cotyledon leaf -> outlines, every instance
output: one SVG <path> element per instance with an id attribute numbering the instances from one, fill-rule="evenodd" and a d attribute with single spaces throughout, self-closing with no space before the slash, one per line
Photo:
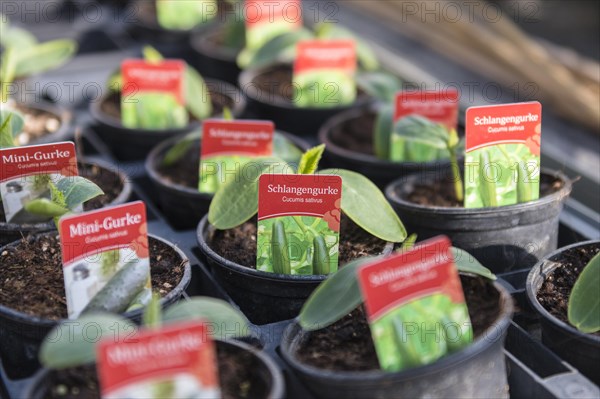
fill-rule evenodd
<path id="1" fill-rule="evenodd" d="M 70 210 L 74 210 L 79 205 L 97 196 L 104 194 L 101 188 L 94 183 L 80 176 L 72 176 L 60 179 L 56 184 L 56 186 L 64 195 L 67 206 Z"/>
<path id="2" fill-rule="evenodd" d="M 592 258 L 581 273 L 572 289 L 568 304 L 568 319 L 571 324 L 584 333 L 592 333 L 600 331 L 600 297 L 598 294 L 598 287 L 600 287 L 600 253 Z"/>

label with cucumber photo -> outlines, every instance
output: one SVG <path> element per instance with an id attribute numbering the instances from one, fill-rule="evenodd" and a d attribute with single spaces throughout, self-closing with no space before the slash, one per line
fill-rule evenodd
<path id="1" fill-rule="evenodd" d="M 158 62 L 149 62 L 139 59 L 130 59 L 123 61 L 121 68 L 123 83 L 121 97 L 121 121 L 124 126 L 130 128 L 139 128 L 153 130 L 184 127 L 188 125 L 189 117 L 185 102 L 185 95 L 184 76 L 186 65 L 184 61 L 178 60 L 166 60 Z"/>
<path id="2" fill-rule="evenodd" d="M 333 40 L 305 40 L 298 43 L 296 49 L 296 58 L 294 63 L 293 80 L 294 95 L 292 101 L 297 107 L 310 107 L 325 108 L 338 107 L 350 104 L 356 100 L 357 92 L 355 77 L 357 66 L 356 45 L 353 40 L 341 39 Z"/>
<path id="3" fill-rule="evenodd" d="M 32 223 L 42 223 L 52 220 L 50 216 L 30 212 L 26 209 L 28 204 L 39 199 L 51 199 L 62 185 L 70 178 L 78 175 L 77 162 L 75 148 L 72 141 L 48 144 L 17 147 L 0 149 L 0 196 L 6 222 L 19 224 Z M 82 210 L 81 204 L 74 211 Z"/>
<path id="4" fill-rule="evenodd" d="M 433 363 L 437 360 L 470 344 L 473 333 L 470 319 L 457 269 L 450 249 L 451 245 L 448 237 L 440 236 L 417 244 L 414 249 L 375 261 L 359 269 L 359 284 L 362 291 L 371 332 L 380 366 L 383 370 L 394 372 Z"/>
<path id="5" fill-rule="evenodd" d="M 263 174 L 259 179 L 257 245 L 257 269 L 261 271 L 292 275 L 322 275 L 336 272 L 338 268 L 342 185 L 341 176 L 326 175 Z"/>
<path id="6" fill-rule="evenodd" d="M 112 338 L 101 341 L 97 347 L 98 371 L 102 396 L 104 398 L 221 398 L 221 393 L 217 371 L 215 346 L 209 335 L 209 328 L 200 322 L 184 322 L 157 329 L 145 330 L 119 340 Z"/>
<path id="7" fill-rule="evenodd" d="M 274 126 L 273 122 L 267 121 L 243 120 L 230 121 L 224 120 L 205 120 L 203 124 L 203 129 L 200 159 L 199 182 L 199 191 L 206 193 L 215 193 L 219 187 L 239 174 L 243 168 L 253 168 L 248 164 L 253 158 L 273 156 L 273 142 Z"/>
<path id="8" fill-rule="evenodd" d="M 59 223 L 64 278 L 68 315 L 70 319 L 76 318 L 82 313 L 94 311 L 102 311 L 114 313 L 121 313 L 144 307 L 151 297 L 150 267 L 145 204 L 140 201 L 134 202 L 62 218 Z"/>
<path id="9" fill-rule="evenodd" d="M 540 102 L 525 102 L 499 105 L 472 107 L 466 111 L 466 150 L 464 178 L 465 186 L 465 208 L 495 207 L 532 201 L 539 198 L 540 172 L 540 156 L 542 108 Z"/>

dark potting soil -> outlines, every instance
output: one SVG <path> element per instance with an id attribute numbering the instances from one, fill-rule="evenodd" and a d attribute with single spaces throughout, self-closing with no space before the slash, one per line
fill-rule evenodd
<path id="1" fill-rule="evenodd" d="M 23 132 L 18 135 L 17 138 L 19 145 L 28 145 L 33 141 L 42 137 L 42 136 L 56 132 L 61 126 L 61 121 L 58 116 L 42 110 L 30 108 L 21 104 L 17 104 L 16 108 L 24 117 L 24 123 Z"/>
<path id="2" fill-rule="evenodd" d="M 200 163 L 199 150 L 200 143 L 199 140 L 193 144 L 181 158 L 171 165 L 167 166 L 160 164 L 157 167 L 158 173 L 169 182 L 175 184 L 190 188 L 197 189 L 199 180 L 199 167 Z M 159 157 L 162 162 L 164 153 Z"/>
<path id="3" fill-rule="evenodd" d="M 114 201 L 119 195 L 123 189 L 123 183 L 118 175 L 111 171 L 100 167 L 96 165 L 79 163 L 78 166 L 79 175 L 88 179 L 95 183 L 103 190 L 104 194 L 88 201 L 83 204 L 84 211 L 88 211 L 98 209 Z M 0 222 L 6 222 L 4 209 L 0 204 Z"/>
<path id="4" fill-rule="evenodd" d="M 223 399 L 233 399 L 240 398 L 257 399 L 266 397 L 268 388 L 256 371 L 255 359 L 249 352 L 236 350 L 232 348 L 217 344 L 217 354 L 219 378 Z M 45 395 L 45 399 L 91 399 L 100 397 L 98 380 L 95 366 L 85 366 L 52 372 L 50 379 L 51 385 Z"/>
<path id="5" fill-rule="evenodd" d="M 414 190 L 406 196 L 401 192 L 402 187 L 398 186 L 395 191 L 404 199 L 416 204 L 427 206 L 450 207 L 463 207 L 463 203 L 458 201 L 455 195 L 453 182 L 449 180 L 434 181 L 421 184 L 415 184 Z M 559 179 L 546 175 L 542 174 L 540 181 L 540 198 L 554 193 L 560 190 L 563 186 L 563 182 Z"/>
<path id="6" fill-rule="evenodd" d="M 221 256 L 229 260 L 245 267 L 256 268 L 256 239 L 256 218 L 240 226 L 227 230 L 216 230 L 214 236 L 208 238 L 208 243 L 213 250 Z M 382 240 L 371 235 L 362 229 L 342 213 L 340 229 L 339 262 L 342 265 L 358 258 L 370 255 L 376 255 L 382 252 L 386 243 Z"/>
<path id="7" fill-rule="evenodd" d="M 600 252 L 600 244 L 593 244 L 587 246 L 569 249 L 552 258 L 551 260 L 560 264 L 545 280 L 539 290 L 536 296 L 541 305 L 550 313 L 555 317 L 569 325 L 567 314 L 569 297 L 572 289 L 578 277 L 588 263 L 594 256 Z M 592 334 L 600 337 L 600 331 Z"/>
<path id="8" fill-rule="evenodd" d="M 67 318 L 67 312 L 62 265 L 61 252 L 58 235 L 54 234 L 38 234 L 22 239 L 15 247 L 5 247 L 0 256 L 0 304 L 9 308 L 34 316 L 55 320 Z M 184 273 L 184 266 L 178 254 L 167 245 L 150 237 L 149 242 L 152 288 L 160 293 L 163 297 L 179 283 Z"/>
<path id="9" fill-rule="evenodd" d="M 344 371 L 356 371 L 379 370 L 379 365 L 369 326 L 362 305 L 339 321 L 328 327 L 308 334 L 305 339 L 301 342 L 294 355 L 303 363 L 321 369 Z M 490 282 L 478 277 L 461 276 L 461 281 L 473 328 L 475 338 L 479 336 L 496 321 L 500 313 L 499 293 Z"/>
<path id="10" fill-rule="evenodd" d="M 100 108 L 104 113 L 117 120 L 121 121 L 121 100 L 120 93 L 114 93 L 104 99 L 100 106 Z M 223 111 L 224 107 L 227 107 L 233 109 L 234 105 L 234 101 L 229 97 L 217 92 L 210 91 L 210 96 L 212 107 L 212 116 L 220 115 Z M 198 120 L 193 115 L 189 114 L 189 120 L 192 121 Z"/>
<path id="11" fill-rule="evenodd" d="M 376 117 L 374 112 L 369 110 L 364 112 L 359 117 L 353 118 L 333 127 L 331 133 L 331 141 L 340 147 L 358 153 L 374 156 L 373 139 L 373 133 Z"/>

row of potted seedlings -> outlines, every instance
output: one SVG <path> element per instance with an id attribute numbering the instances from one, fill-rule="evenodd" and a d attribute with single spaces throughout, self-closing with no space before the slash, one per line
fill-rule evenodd
<path id="1" fill-rule="evenodd" d="M 365 73 L 349 104 L 356 109 L 335 116 L 344 107 L 331 107 L 324 101 L 301 107 L 293 103 L 292 82 L 303 74 L 311 84 L 335 82 L 343 94 L 356 85 L 343 80 L 355 74 L 347 59 L 361 59 L 359 47 L 348 41 L 322 41 L 328 37 L 348 37 L 345 32 L 328 35 L 326 26 L 316 30 L 320 41 L 298 46 L 296 63 L 324 52 L 342 54 L 334 75 L 321 74 L 326 67 L 304 70 L 270 62 L 284 60 L 299 41 L 315 35 L 296 26 L 287 27 L 265 43 L 247 46 L 236 61 L 272 64 L 261 73 L 241 75 L 240 81 L 258 85 L 257 98 L 246 91 L 256 113 L 276 123 L 236 120 L 244 106 L 214 89 L 184 62 L 167 60 L 151 48 L 144 49 L 144 62 L 127 62 L 111 79 L 111 94 L 91 108 L 101 135 L 120 158 L 146 158 L 147 172 L 161 190 L 156 198 L 178 228 L 197 226 L 197 240 L 215 277 L 242 310 L 243 314 L 205 299 L 176 302 L 189 281 L 189 263 L 181 251 L 157 237 L 148 236 L 147 253 L 152 288 L 163 297 L 164 314 L 145 286 L 113 308 L 105 303 L 130 291 L 124 285 L 99 297 L 78 321 L 99 323 L 103 337 L 114 333 L 109 327 L 126 320 L 93 313 L 103 309 L 145 324 L 140 337 L 191 331 L 197 324 L 152 332 L 161 322 L 202 320 L 214 323 L 262 324 L 296 317 L 281 342 L 281 355 L 316 396 L 396 397 L 399 392 L 412 396 L 508 396 L 502 345 L 512 314 L 512 299 L 484 265 L 494 272 L 533 266 L 528 282 L 532 305 L 540 303 L 553 314 L 543 335 L 545 344 L 560 352 L 553 329 L 560 328 L 590 346 L 563 356 L 593 379 L 593 368 L 579 360 L 598 361 L 598 314 L 580 309 L 599 309 L 592 287 L 597 280 L 597 243 L 587 243 L 539 261 L 556 248 L 558 216 L 572 184 L 562 173 L 539 171 L 541 111 L 538 103 L 472 108 L 467 114 L 465 145 L 457 133 L 457 93 L 395 93 L 399 86 L 387 74 Z M 9 372 L 33 372 L 41 339 L 51 331 L 40 355 L 45 366 L 61 368 L 92 361 L 107 348 L 82 341 L 80 351 L 65 349 L 55 338 L 68 311 L 59 234 L 54 232 L 31 236 L 3 248 L 2 290 L 3 359 L 25 365 L 31 359 L 31 368 L 9 368 Z M 223 397 L 282 397 L 284 389 L 280 373 L 261 352 L 241 344 L 217 340 L 218 373 Z M 24 233 L 53 227 L 47 218 L 74 212 L 95 191 L 126 193 L 84 206 L 85 210 L 127 201 L 127 178 L 99 171 L 96 163 L 81 186 L 44 182 L 43 193 L 22 214 L 46 217 L 45 223 L 27 231 L 28 222 L 5 223 L 10 230 Z M 364 276 L 370 268 L 380 272 L 399 266 L 408 268 L 416 255 L 422 264 L 432 252 L 438 256 L 430 263 L 451 273 L 443 283 L 437 282 L 418 306 L 406 303 L 406 293 L 386 296 L 388 322 L 381 323 Z M 93 367 L 45 373 L 31 389 L 30 395 L 98 394 L 99 387 Z M 440 327 L 456 320 L 467 308 L 472 332 L 461 331 L 458 342 L 449 339 L 450 330 L 438 328 L 432 339 L 414 340 L 407 323 L 416 321 Z M 3 148 L 14 144 L 22 129 L 18 112 L 3 113 Z M 189 386 L 166 375 L 144 395 L 172 396 Z M 310 149 L 300 138 L 274 130 L 283 126 L 297 134 L 313 134 L 320 129 L 321 146 Z M 475 256 L 449 247 L 444 238 L 413 245 L 404 227 L 422 239 L 444 234 L 456 245 Z M 203 390 L 215 389 L 215 369 L 203 375 L 190 371 Z M 389 273 L 379 287 L 413 281 L 400 271 Z M 114 277 L 128 265 L 113 253 L 98 263 L 119 265 Z M 113 381 L 106 360 L 98 359 L 102 383 Z M 231 381 L 245 369 L 267 378 L 253 386 L 254 377 Z M 209 348 L 197 346 L 193 353 L 203 353 L 203 365 L 215 363 Z M 151 77 L 175 71 L 167 84 L 150 85 Z M 383 103 L 359 105 L 367 93 L 377 96 Z M 109 176 L 116 190 L 104 188 L 97 174 Z M 245 360 L 226 358 L 222 352 L 247 352 Z M 322 153 L 332 168 L 346 168 L 317 170 Z M 68 177 L 74 177 L 74 148 L 71 152 Z M 53 276 L 51 285 L 36 272 L 42 269 Z M 439 319 L 423 318 L 419 306 Z M 385 352 L 401 354 L 400 359 L 386 358 Z M 95 213 L 65 217 L 61 223 Z M 415 170 L 426 171 L 390 181 Z M 65 196 L 85 192 L 70 202 Z M 144 236 L 143 221 L 135 233 Z M 71 359 L 70 352 L 85 355 L 78 359 Z M 72 280 L 87 274 L 79 269 Z M 248 25 L 247 38 L 257 27 Z M 223 114 L 224 120 L 205 120 Z M 458 167 L 465 151 L 465 167 Z M 111 210 L 127 210 L 136 203 Z M 6 222 L 13 220 L 4 207 Z M 31 290 L 36 280 L 42 289 Z"/>

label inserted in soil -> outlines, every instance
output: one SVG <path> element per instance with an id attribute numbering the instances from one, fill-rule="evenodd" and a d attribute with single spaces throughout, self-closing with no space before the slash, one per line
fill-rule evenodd
<path id="1" fill-rule="evenodd" d="M 302 28 L 303 24 L 302 12 L 302 8 L 300 0 L 280 0 L 276 1 L 268 0 L 245 0 L 244 5 L 244 9 L 246 32 L 246 48 L 252 50 L 257 50 L 272 39 L 282 34 Z"/>
<path id="2" fill-rule="evenodd" d="M 353 40 L 337 40 L 310 40 L 302 41 L 297 44 L 297 53 L 294 65 L 293 79 L 294 95 L 293 101 L 296 106 L 303 107 L 337 107 L 352 103 L 356 100 L 357 90 L 355 80 L 355 74 L 357 67 L 356 45 Z"/>
<path id="3" fill-rule="evenodd" d="M 520 103 L 475 107 L 469 108 L 466 113 L 465 199 L 464 204 L 465 208 L 495 207 L 531 201 L 539 199 L 540 171 L 541 115 L 541 104 L 537 102 Z"/>
<path id="4" fill-rule="evenodd" d="M 144 306 L 151 296 L 150 268 L 145 203 L 139 201 L 62 218 L 59 223 L 66 297 L 69 319 L 77 318 L 83 311 L 106 311 L 118 313 Z"/>
<path id="5" fill-rule="evenodd" d="M 338 270 L 340 222 L 341 210 L 342 180 L 340 176 L 328 175 L 264 174 L 259 178 L 257 246 L 257 270 L 282 274 L 319 275 L 332 273 Z"/>
<path id="6" fill-rule="evenodd" d="M 61 180 L 78 175 L 75 147 L 72 142 L 57 143 L 0 149 L 0 193 L 5 216 L 7 222 L 20 224 L 45 222 L 51 220 L 49 216 L 32 214 L 25 209 L 26 205 L 34 200 L 44 198 L 50 199 L 52 190 Z"/>
<path id="7" fill-rule="evenodd" d="M 273 144 L 274 124 L 269 121 L 240 121 L 208 120 L 203 122 L 203 131 L 200 160 L 199 181 L 199 192 L 215 193 L 221 185 L 234 178 L 242 168 L 249 167 L 248 162 L 257 157 L 264 157 L 273 155 Z"/>
<path id="8" fill-rule="evenodd" d="M 448 129 L 456 129 L 458 122 L 458 106 L 459 94 L 457 90 L 443 90 L 439 91 L 404 91 L 397 93 L 395 100 L 394 122 L 403 117 L 410 115 L 419 115 L 425 117 L 433 122 L 442 124 Z"/>
<path id="9" fill-rule="evenodd" d="M 153 130 L 184 127 L 189 123 L 189 117 L 185 105 L 184 83 L 185 63 L 180 60 L 166 60 L 154 63 L 136 59 L 128 59 L 123 62 L 121 68 L 123 83 L 121 98 L 121 110 L 122 124 L 129 128 L 140 128 Z M 198 99 L 199 102 L 207 99 Z"/>
<path id="10" fill-rule="evenodd" d="M 193 323 L 187 322 L 154 330 L 147 330 L 120 341 L 110 339 L 102 341 L 98 346 L 98 365 L 102 396 L 104 398 L 221 398 L 216 363 L 215 343 L 210 339 L 206 325 L 197 322 Z"/>
<path id="11" fill-rule="evenodd" d="M 365 266 L 359 270 L 359 282 L 365 301 L 365 305 L 373 339 L 381 368 L 387 371 L 398 371 L 431 363 L 449 353 L 462 349 L 472 341 L 472 328 L 460 280 L 447 237 L 441 236 L 420 243 L 412 250 L 379 260 Z"/>

